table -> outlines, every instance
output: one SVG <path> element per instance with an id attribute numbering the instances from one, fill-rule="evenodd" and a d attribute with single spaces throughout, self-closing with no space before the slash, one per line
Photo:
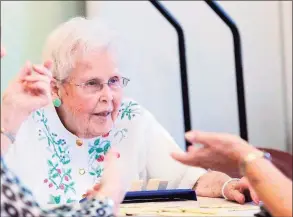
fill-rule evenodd
<path id="1" fill-rule="evenodd" d="M 242 205 L 222 199 L 218 198 L 212 198 L 198 197 L 198 201 L 183 201 L 161 202 L 144 203 L 126 204 L 121 204 L 119 212 L 119 216 L 126 216 L 130 215 L 135 216 L 245 216 L 249 216 L 253 217 L 255 213 L 260 211 L 259 207 L 251 203 L 247 203 Z"/>

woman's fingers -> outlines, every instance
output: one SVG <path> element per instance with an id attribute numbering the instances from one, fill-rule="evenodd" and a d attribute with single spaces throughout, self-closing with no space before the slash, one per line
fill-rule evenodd
<path id="1" fill-rule="evenodd" d="M 215 139 L 215 135 L 212 133 L 197 131 L 190 131 L 186 133 L 185 136 L 188 141 L 192 143 L 198 143 L 203 145 L 208 146 L 212 143 L 213 143 Z"/>
<path id="2" fill-rule="evenodd" d="M 96 192 L 93 190 L 91 189 L 87 191 L 85 195 L 87 198 L 93 198 L 95 196 Z"/>
<path id="3" fill-rule="evenodd" d="M 29 62 L 31 61 L 27 61 L 24 67 L 20 70 L 19 79 L 21 80 L 25 79 L 23 78 L 31 74 L 32 70 L 32 64 Z"/>
<path id="4" fill-rule="evenodd" d="M 41 81 L 38 81 L 34 82 L 26 82 L 24 85 L 24 89 L 25 91 L 30 93 L 34 95 L 35 96 L 39 96 L 44 95 L 46 96 L 46 100 L 50 101 L 51 97 L 50 91 L 50 87 L 47 82 Z"/>
<path id="5" fill-rule="evenodd" d="M 99 191 L 101 187 L 101 185 L 102 184 L 98 183 L 96 184 L 95 184 L 93 188 L 95 192 L 96 191 Z"/>
<path id="6" fill-rule="evenodd" d="M 176 160 L 184 164 L 191 166 L 201 166 L 202 160 L 204 160 L 204 158 L 208 157 L 209 150 L 203 147 L 204 148 L 197 148 L 194 146 L 189 146 L 187 152 L 181 152 L 171 153 L 171 157 Z"/>
<path id="7" fill-rule="evenodd" d="M 193 154 L 189 152 L 186 153 L 182 152 L 173 152 L 172 154 L 171 152 L 171 157 L 175 160 L 176 160 L 186 165 L 195 166 L 197 163 L 197 159 L 195 155 L 196 154 Z"/>
<path id="8" fill-rule="evenodd" d="M 51 83 L 51 79 L 47 76 L 42 75 L 38 74 L 34 73 L 36 74 L 29 75 L 23 78 L 22 81 L 30 82 L 34 83 L 32 82 L 36 82 L 41 81 L 46 83 L 49 84 Z"/>
<path id="9" fill-rule="evenodd" d="M 47 77 L 52 78 L 52 75 L 50 69 L 43 65 L 33 65 L 32 68 L 34 71 L 42 75 L 49 76 Z M 46 66 L 51 67 L 50 63 L 49 65 Z"/>
<path id="10" fill-rule="evenodd" d="M 249 190 L 250 195 L 252 200 L 253 200 L 254 203 L 259 204 L 259 199 L 256 193 L 250 184 L 246 177 L 243 177 L 236 186 L 236 189 L 243 193 L 245 190 Z"/>
<path id="11" fill-rule="evenodd" d="M 45 66 L 41 65 L 34 65 L 31 67 L 29 62 L 25 67 L 24 70 L 26 70 L 26 71 L 22 77 L 21 80 L 23 83 L 25 87 L 25 91 L 29 92 L 36 96 L 41 95 L 46 95 L 50 100 L 51 98 L 51 93 L 50 88 L 52 76 L 51 73 Z M 28 69 L 29 70 L 32 69 L 36 73 L 27 73 Z M 51 62 L 47 62 L 47 67 L 50 67 Z"/>
<path id="12" fill-rule="evenodd" d="M 245 202 L 245 197 L 242 193 L 237 190 L 233 190 L 231 193 L 231 198 L 227 198 L 229 199 L 233 201 L 233 200 L 239 203 L 240 204 L 244 204 Z"/>

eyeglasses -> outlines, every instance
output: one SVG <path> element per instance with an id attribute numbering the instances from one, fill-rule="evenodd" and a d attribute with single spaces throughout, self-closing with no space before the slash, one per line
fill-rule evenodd
<path id="1" fill-rule="evenodd" d="M 130 79 L 123 77 L 113 76 L 115 77 L 111 77 L 107 82 L 103 83 L 102 83 L 97 79 L 93 79 L 83 83 L 79 84 L 78 84 L 71 82 L 67 82 L 69 83 L 82 88 L 86 94 L 87 93 L 90 94 L 95 93 L 102 90 L 104 84 L 107 84 L 110 88 L 115 90 L 116 89 L 122 88 L 127 86 L 127 85 L 130 80 Z"/>

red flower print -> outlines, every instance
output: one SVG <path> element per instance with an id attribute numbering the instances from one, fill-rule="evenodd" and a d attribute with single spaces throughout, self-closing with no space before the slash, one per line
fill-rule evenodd
<path id="1" fill-rule="evenodd" d="M 51 182 L 49 185 L 49 188 L 52 188 L 53 186 L 53 184 Z"/>
<path id="2" fill-rule="evenodd" d="M 68 176 L 65 176 L 65 181 L 69 181 L 69 180 Z"/>
<path id="3" fill-rule="evenodd" d="M 64 189 L 64 185 L 62 184 L 59 186 L 62 191 Z"/>
<path id="4" fill-rule="evenodd" d="M 47 183 L 48 181 L 48 179 L 46 179 L 45 178 L 44 183 Z"/>
<path id="5" fill-rule="evenodd" d="M 61 170 L 59 169 L 57 169 L 57 171 L 60 175 L 61 174 Z"/>
<path id="6" fill-rule="evenodd" d="M 102 137 L 108 137 L 109 136 L 109 132 L 106 134 L 102 135 Z"/>
<path id="7" fill-rule="evenodd" d="M 117 158 L 120 158 L 120 153 L 117 152 Z"/>
<path id="8" fill-rule="evenodd" d="M 97 161 L 99 162 L 103 162 L 104 160 L 104 156 L 101 155 L 98 159 L 97 157 Z"/>

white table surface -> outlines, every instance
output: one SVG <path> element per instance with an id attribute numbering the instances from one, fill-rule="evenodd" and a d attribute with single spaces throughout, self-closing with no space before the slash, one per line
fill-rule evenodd
<path id="1" fill-rule="evenodd" d="M 119 216 L 125 216 L 126 213 L 131 214 L 134 216 L 244 216 L 248 217 L 249 216 L 253 217 L 255 213 L 260 211 L 259 207 L 251 203 L 247 203 L 242 205 L 222 199 L 218 198 L 212 198 L 198 197 L 198 201 L 185 201 L 163 202 L 142 203 L 128 204 L 121 204 Z M 181 212 L 179 209 L 190 208 L 194 208 L 193 211 Z"/>

